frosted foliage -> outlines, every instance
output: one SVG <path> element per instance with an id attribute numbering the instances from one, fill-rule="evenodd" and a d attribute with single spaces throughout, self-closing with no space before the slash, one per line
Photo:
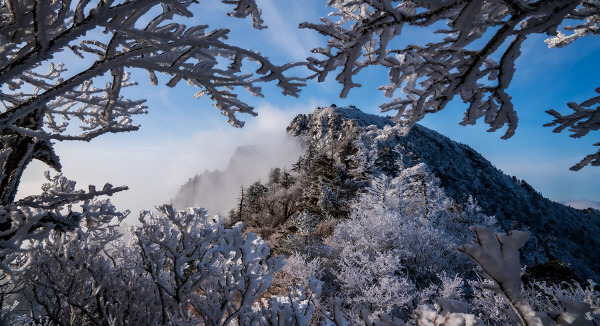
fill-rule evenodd
<path id="1" fill-rule="evenodd" d="M 465 225 L 482 225 L 493 229 L 497 222 L 496 218 L 492 216 L 488 216 L 483 213 L 476 200 L 470 194 L 468 199 L 463 205 L 463 209 L 460 218 L 460 222 Z"/>
<path id="2" fill-rule="evenodd" d="M 465 273 L 470 267 L 464 256 L 458 256 L 454 249 L 464 241 L 465 222 L 488 221 L 487 217 L 479 213 L 473 202 L 465 211 L 450 212 L 453 203 L 437 185 L 438 181 L 422 166 L 416 166 L 402 171 L 398 177 L 391 178 L 383 174 L 375 177 L 372 182 L 358 197 L 349 220 L 340 222 L 336 227 L 334 233 L 325 243 L 332 248 L 336 266 L 334 273 L 341 287 L 341 297 L 352 320 L 356 323 L 361 317 L 361 311 L 367 309 L 372 318 L 381 313 L 398 315 L 399 311 L 420 303 L 428 302 L 435 296 L 457 300 L 462 299 L 463 280 L 459 277 L 449 277 L 447 273 Z"/>
<path id="3" fill-rule="evenodd" d="M 439 180 L 429 171 L 424 163 L 420 163 L 412 167 L 402 170 L 399 177 L 395 180 L 394 184 L 402 184 L 403 190 L 402 196 L 404 203 L 404 211 L 406 215 L 417 217 L 435 218 L 447 211 L 452 204 L 452 200 L 446 196 L 439 184 Z"/>
<path id="4" fill-rule="evenodd" d="M 63 233 L 52 232 L 47 239 L 43 240 L 31 254 L 35 261 L 34 266 L 19 276 L 23 297 L 30 305 L 30 319 L 40 325 L 45 319 L 57 324 L 105 324 L 115 325 L 134 324 L 143 318 L 150 322 L 156 322 L 159 312 L 155 309 L 158 305 L 158 298 L 154 293 L 149 279 L 140 277 L 141 269 L 135 248 L 130 249 L 114 240 L 121 236 L 116 229 L 118 225 L 107 225 L 101 235 L 83 228 L 73 232 Z"/>
<path id="5" fill-rule="evenodd" d="M 155 296 L 148 294 L 149 284 L 138 277 L 140 268 L 136 266 L 135 251 L 118 242 L 121 234 L 118 230 L 120 223 L 128 214 L 117 212 L 109 200 L 100 200 L 96 198 L 97 194 L 74 190 L 75 183 L 59 175 L 53 178 L 50 183 L 43 187 L 46 198 L 54 200 L 55 209 L 48 209 L 47 212 L 75 214 L 75 203 L 64 200 L 73 198 L 73 193 L 81 198 L 93 196 L 93 199 L 82 199 L 80 218 L 70 229 L 51 230 L 42 238 L 32 238 L 22 245 L 21 249 L 10 255 L 13 275 L 9 282 L 19 289 L 18 295 L 2 290 L 4 296 L 20 304 L 12 316 L 28 319 L 16 324 L 46 324 L 50 321 L 55 324 L 99 324 L 103 321 L 113 325 L 130 324 L 144 315 L 151 322 L 155 304 Z M 29 308 L 29 314 L 19 317 L 25 307 Z M 130 300 L 132 296 L 140 299 L 134 301 Z"/>
<path id="6" fill-rule="evenodd" d="M 315 279 L 303 279 L 311 275 L 317 276 L 320 272 L 319 260 L 307 264 L 301 256 L 292 267 L 305 266 L 305 272 L 294 271 L 294 277 L 301 278 L 306 287 L 295 285 L 284 295 L 266 299 L 265 290 L 271 285 L 273 274 L 281 269 L 283 262 L 282 258 L 271 257 L 267 245 L 254 234 L 242 234 L 240 223 L 232 229 L 225 229 L 219 219 L 208 218 L 203 209 L 197 208 L 178 213 L 169 206 L 161 206 L 158 214 L 144 213 L 141 217 L 142 226 L 131 229 L 134 241 L 127 244 L 122 241 L 117 221 L 103 223 L 101 231 L 83 227 L 71 232 L 52 232 L 42 240 L 30 242 L 29 251 L 20 255 L 31 257 L 30 268 L 9 279 L 2 275 L 0 287 L 3 298 L 16 302 L 17 308 L 4 303 L 1 318 L 22 324 L 113 325 L 254 325 L 292 324 L 305 325 L 313 318 L 316 308 L 320 308 L 319 299 L 322 283 Z"/>
<path id="7" fill-rule="evenodd" d="M 301 286 L 297 289 L 291 289 L 288 296 L 272 297 L 268 300 L 263 298 L 260 303 L 254 304 L 254 314 L 249 314 L 240 319 L 240 325 L 311 325 L 316 316 L 315 311 L 322 311 L 319 301 L 319 296 L 321 292 L 322 283 L 315 279 L 309 279 L 309 286 L 306 290 Z"/>
<path id="8" fill-rule="evenodd" d="M 319 256 L 309 261 L 309 256 L 295 253 L 285 260 L 285 265 L 282 270 L 275 274 L 274 287 L 278 287 L 287 291 L 291 288 L 293 289 L 301 286 L 306 289 L 309 288 L 309 279 L 319 279 L 323 273 L 322 260 Z"/>
<path id="9" fill-rule="evenodd" d="M 352 252 L 356 247 L 372 255 L 392 250 L 397 250 L 396 254 L 404 263 L 404 269 L 409 271 L 410 276 L 419 280 L 437 279 L 436 275 L 443 273 L 461 273 L 470 267 L 464 256 L 456 254 L 455 248 L 468 239 L 465 230 L 469 224 L 476 224 L 493 226 L 495 220 L 482 214 L 473 200 L 466 204 L 464 210 L 452 210 L 455 205 L 451 199 L 446 196 L 438 185 L 439 181 L 421 164 L 414 167 L 403 170 L 397 178 L 391 178 L 382 174 L 374 178 L 370 186 L 361 193 L 353 207 L 352 220 L 341 222 L 338 226 L 334 235 L 330 240 L 331 246 L 343 252 Z"/>
<path id="10" fill-rule="evenodd" d="M 0 218 L 3 228 L 1 232 L 2 238 L 0 242 L 0 256 L 3 260 L 0 264 L 0 270 L 4 273 L 18 273 L 27 269 L 30 263 L 35 262 L 36 258 L 28 253 L 36 246 L 31 244 L 40 242 L 54 230 L 63 231 L 71 231 L 77 229 L 80 225 L 93 235 L 103 234 L 107 223 L 114 219 L 121 220 L 127 216 L 128 212 L 124 213 L 116 211 L 114 206 L 107 200 L 101 200 L 97 197 L 104 195 L 111 195 L 126 188 L 122 187 L 114 188 L 107 183 L 101 191 L 90 185 L 88 191 L 75 189 L 76 183 L 59 174 L 51 177 L 48 172 L 46 176 L 49 182 L 42 186 L 42 195 L 28 197 L 12 204 L 0 207 Z"/>
<path id="11" fill-rule="evenodd" d="M 437 276 L 441 281 L 440 289 L 436 292 L 440 298 L 455 300 L 463 300 L 463 292 L 464 280 L 457 275 L 453 277 L 449 277 L 445 272 Z"/>
<path id="12" fill-rule="evenodd" d="M 280 270 L 284 263 L 282 257 L 269 257 L 270 251 L 267 245 L 254 233 L 243 234 L 241 222 L 237 224 L 231 229 L 225 229 L 220 218 L 210 218 L 202 208 L 191 208 L 186 211 L 177 211 L 169 205 L 158 207 L 159 216 L 145 211 L 140 217 L 141 227 L 137 228 L 134 233 L 145 267 L 158 291 L 162 302 L 163 323 L 195 323 L 202 322 L 207 325 L 227 324 L 252 313 L 252 305 L 271 284 L 274 273 Z"/>
<path id="13" fill-rule="evenodd" d="M 453 254 L 452 241 L 449 236 L 442 231 L 435 228 L 426 221 L 421 222 L 392 212 L 371 212 L 366 215 L 353 216 L 350 220 L 339 224 L 334 234 L 328 241 L 333 249 L 340 251 L 340 259 L 346 256 L 367 259 L 361 262 L 366 265 L 370 258 L 382 254 L 397 257 L 395 263 L 398 271 L 408 271 L 411 277 L 421 280 L 429 279 L 445 270 L 451 271 L 455 268 L 460 269 L 461 261 L 457 255 Z"/>
<path id="14" fill-rule="evenodd" d="M 353 254 L 349 253 L 341 253 L 339 265 L 341 269 L 336 275 L 342 286 L 341 293 L 344 299 L 344 303 L 350 307 L 347 311 L 351 319 L 357 320 L 362 310 L 367 309 L 374 313 L 389 313 L 395 308 L 399 308 L 411 301 L 414 295 L 415 289 L 413 284 L 407 278 L 402 276 L 402 268 L 397 253 L 390 251 L 371 256 L 363 251 L 357 251 Z"/>
<path id="15" fill-rule="evenodd" d="M 491 280 L 486 279 L 482 280 L 467 280 L 468 283 L 473 292 L 473 297 L 470 302 L 471 302 L 472 308 L 478 316 L 492 322 L 496 325 L 505 325 L 510 324 L 515 319 L 508 316 L 514 316 L 511 309 L 507 298 L 500 293 L 491 290 L 488 288 L 493 288 L 495 284 Z"/>
<path id="16" fill-rule="evenodd" d="M 396 120 L 403 123 L 405 133 L 427 114 L 442 110 L 457 96 L 468 106 L 461 125 L 471 125 L 481 119 L 490 126 L 489 131 L 494 131 L 507 127 L 502 139 L 511 138 L 518 124 L 518 117 L 508 90 L 515 72 L 515 61 L 520 56 L 523 42 L 531 35 L 544 34 L 552 37 L 547 41 L 551 47 L 565 45 L 582 36 L 600 34 L 600 6 L 597 0 L 562 1 L 558 0 L 540 2 L 495 0 L 465 1 L 458 0 L 444 1 L 414 0 L 407 1 L 391 0 L 329 0 L 328 4 L 334 11 L 318 23 L 304 22 L 300 27 L 314 30 L 328 38 L 326 46 L 313 49 L 317 56 L 310 59 L 318 81 L 324 81 L 330 73 L 335 73 L 337 81 L 343 85 L 340 97 L 346 97 L 351 89 L 362 85 L 354 80 L 361 70 L 375 66 L 383 67 L 388 70 L 389 84 L 379 87 L 391 101 L 381 105 L 382 111 L 396 111 Z M 424 34 L 421 30 L 426 27 L 435 28 L 435 33 Z M 571 24 L 563 27 L 569 34 L 560 32 L 564 22 Z M 419 34 L 414 41 L 408 34 Z"/>

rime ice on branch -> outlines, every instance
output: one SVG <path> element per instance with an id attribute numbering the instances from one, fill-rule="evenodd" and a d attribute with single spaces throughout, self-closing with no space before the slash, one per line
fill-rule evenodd
<path id="1" fill-rule="evenodd" d="M 260 82 L 275 81 L 285 94 L 296 96 L 302 83 L 298 78 L 288 77 L 283 74 L 296 64 L 277 66 L 259 54 L 224 42 L 229 31 L 225 29 L 210 30 L 204 25 L 188 27 L 172 21 L 177 16 L 192 17 L 188 8 L 196 1 L 151 1 L 131 0 L 119 2 L 103 1 L 94 6 L 85 1 L 74 3 L 67 0 L 37 1 L 5 1 L 0 7 L 2 22 L 0 26 L 0 83 L 5 86 L 1 89 L 0 98 L 4 108 L 0 115 L 0 129 L 2 133 L 4 178 L 18 183 L 18 176 L 12 177 L 8 165 L 18 171 L 33 158 L 40 159 L 59 170 L 60 164 L 52 149 L 51 140 L 89 140 L 102 134 L 136 130 L 139 126 L 132 124 L 131 117 L 145 112 L 144 101 L 126 99 L 121 94 L 121 89 L 137 84 L 129 79 L 128 68 L 140 68 L 148 71 L 152 84 L 158 84 L 157 72 L 170 76 L 167 86 L 172 87 L 183 81 L 200 89 L 196 96 L 208 95 L 233 125 L 242 126 L 235 113 L 255 114 L 252 107 L 241 101 L 232 90 L 242 86 L 255 96 L 261 96 Z M 230 15 L 237 17 L 252 16 L 255 28 L 264 28 L 255 1 L 222 1 L 235 6 Z M 65 64 L 52 62 L 57 56 L 73 54 L 81 59 Z M 241 68 L 245 61 L 254 61 L 258 67 L 255 74 L 242 72 Z M 220 57 L 231 62 L 226 68 L 218 64 Z M 11 201 L 12 193 L 3 198 L 3 204 Z M 28 153 L 16 153 L 23 148 Z M 150 14 L 158 10 L 158 15 Z"/>
<path id="2" fill-rule="evenodd" d="M 382 111 L 397 111 L 396 120 L 404 124 L 406 132 L 427 114 L 443 110 L 456 96 L 469 105 L 461 124 L 466 125 L 474 124 L 482 117 L 492 132 L 507 126 L 503 139 L 513 136 L 518 123 L 517 113 L 507 91 L 515 71 L 515 60 L 520 56 L 522 43 L 532 34 L 546 34 L 554 37 L 546 41 L 552 46 L 563 46 L 582 36 L 600 34 L 600 5 L 597 0 L 554 1 L 494 0 L 464 1 L 460 0 L 442 1 L 416 0 L 403 1 L 395 0 L 330 0 L 327 4 L 335 9 L 330 18 L 322 18 L 320 24 L 304 23 L 300 27 L 315 30 L 329 38 L 326 46 L 312 51 L 322 56 L 310 59 L 319 81 L 325 80 L 329 73 L 337 73 L 336 80 L 343 85 L 341 96 L 345 97 L 352 88 L 362 86 L 353 79 L 362 69 L 374 66 L 382 66 L 388 70 L 390 84 L 380 87 L 392 101 L 381 105 Z M 402 36 L 409 32 L 405 29 L 435 26 L 437 36 L 425 37 L 426 41 L 400 46 L 403 42 Z M 581 23 L 563 28 L 574 32 L 567 36 L 558 30 L 565 21 Z M 393 98 L 401 90 L 403 97 Z"/>
<path id="3" fill-rule="evenodd" d="M 458 250 L 468 255 L 478 264 L 483 275 L 494 283 L 488 288 L 503 295 L 508 301 L 515 313 L 514 318 L 519 324 L 527 326 L 564 325 L 594 325 L 592 321 L 586 319 L 585 315 L 593 310 L 589 303 L 568 301 L 560 298 L 563 309 L 562 312 L 536 312 L 521 291 L 521 269 L 519 249 L 524 245 L 529 236 L 527 232 L 514 230 L 507 233 L 495 233 L 490 229 L 474 225 L 471 229 L 476 235 L 472 245 L 461 245 Z"/>
<path id="4" fill-rule="evenodd" d="M 23 171 L 34 158 L 40 160 L 57 170 L 61 169 L 60 161 L 53 148 L 53 141 L 76 140 L 88 141 L 103 134 L 138 130 L 139 126 L 132 123 L 132 117 L 147 112 L 142 100 L 131 100 L 122 95 L 122 89 L 137 84 L 129 78 L 129 69 L 138 68 L 148 71 L 152 85 L 158 83 L 157 72 L 170 77 L 166 85 L 174 88 L 181 80 L 200 89 L 196 97 L 207 95 L 235 127 L 244 124 L 235 117 L 239 113 L 256 114 L 251 106 L 238 99 L 235 91 L 242 87 L 255 96 L 262 96 L 259 83 L 274 81 L 286 95 L 296 96 L 304 82 L 299 78 L 286 76 L 287 70 L 301 64 L 275 65 L 258 53 L 225 43 L 229 29 L 210 30 L 205 24 L 189 27 L 174 21 L 177 17 L 192 17 L 189 7 L 198 2 L 190 0 L 140 0 L 108 1 L 34 0 L 29 1 L 0 1 L 0 122 L 0 205 L 9 205 L 13 203 Z M 222 0 L 224 4 L 233 6 L 230 16 L 241 18 L 251 16 L 256 29 L 264 28 L 255 0 Z M 4 214 L 5 223 L 11 224 L 11 218 Z M 56 61 L 60 57 L 68 60 L 63 64 Z M 0 232 L 7 231 L 8 225 L 0 228 Z M 251 62 L 250 69 L 241 69 Z"/>
<path id="5" fill-rule="evenodd" d="M 553 109 L 545 111 L 555 117 L 554 121 L 543 126 L 549 127 L 559 125 L 552 131 L 559 133 L 568 128 L 571 133 L 571 137 L 578 138 L 585 136 L 591 131 L 596 131 L 600 129 L 600 96 L 596 96 L 579 104 L 569 101 L 568 106 L 575 112 L 569 115 L 562 115 Z M 588 155 L 577 164 L 569 169 L 577 171 L 589 164 L 593 166 L 600 166 L 600 149 L 596 153 Z M 596 92 L 600 94 L 600 88 L 596 88 Z M 600 142 L 593 145 L 600 147 Z M 595 108 L 592 106 L 599 105 Z"/>

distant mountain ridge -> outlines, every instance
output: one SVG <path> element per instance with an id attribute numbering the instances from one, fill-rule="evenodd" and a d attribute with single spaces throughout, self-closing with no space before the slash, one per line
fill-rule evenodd
<path id="1" fill-rule="evenodd" d="M 317 109 L 309 114 L 298 115 L 288 127 L 288 133 L 299 138 L 308 146 L 316 149 L 335 148 L 335 144 L 350 141 L 365 144 L 366 149 L 379 152 L 378 161 L 381 166 L 392 165 L 399 160 L 407 167 L 424 162 L 439 180 L 446 193 L 458 203 L 465 202 L 469 196 L 475 198 L 485 214 L 494 215 L 504 230 L 523 229 L 530 231 L 532 235 L 526 250 L 537 252 L 531 259 L 559 259 L 567 263 L 584 275 L 597 277 L 600 272 L 600 211 L 592 209 L 579 210 L 547 199 L 525 182 L 505 174 L 469 146 L 454 141 L 434 131 L 419 125 L 414 126 L 406 136 L 401 136 L 399 128 L 388 118 L 365 113 L 353 107 L 345 108 L 332 106 Z"/>

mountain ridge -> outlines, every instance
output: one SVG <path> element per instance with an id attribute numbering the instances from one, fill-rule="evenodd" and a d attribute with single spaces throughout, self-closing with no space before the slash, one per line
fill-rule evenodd
<path id="1" fill-rule="evenodd" d="M 303 140 L 307 145 L 322 148 L 344 140 L 367 138 L 381 151 L 386 150 L 386 160 L 402 160 L 404 166 L 411 166 L 421 162 L 425 163 L 436 177 L 440 179 L 441 186 L 451 198 L 460 203 L 465 202 L 469 196 L 475 198 L 485 214 L 495 216 L 503 230 L 522 229 L 530 231 L 532 235 L 526 250 L 534 250 L 535 254 L 528 263 L 535 263 L 539 260 L 552 259 L 560 259 L 570 264 L 578 271 L 588 276 L 597 277 L 600 265 L 600 239 L 596 235 L 600 234 L 600 211 L 589 209 L 582 210 L 569 207 L 544 197 L 526 182 L 504 173 L 469 146 L 453 141 L 439 133 L 417 124 L 404 136 L 400 136 L 403 130 L 388 118 L 365 113 L 353 107 L 348 108 L 332 106 L 323 108 L 319 108 L 308 114 L 299 114 L 288 127 L 288 133 Z M 392 150 L 402 148 L 402 153 Z"/>

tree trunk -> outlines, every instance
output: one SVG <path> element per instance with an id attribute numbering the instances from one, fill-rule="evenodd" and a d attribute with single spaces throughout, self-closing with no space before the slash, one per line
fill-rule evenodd
<path id="1" fill-rule="evenodd" d="M 0 130 L 0 153 L 4 151 L 9 151 L 2 158 L 0 162 L 2 170 L 0 177 L 0 205 L 7 205 L 12 204 L 16 195 L 21 178 L 26 167 L 34 158 L 43 161 L 51 167 L 57 170 L 61 168 L 58 159 L 54 153 L 49 140 L 37 139 L 31 136 L 22 134 L 7 128 Z M 43 119 L 44 107 L 41 107 L 15 122 L 15 126 L 35 131 L 41 130 Z"/>

